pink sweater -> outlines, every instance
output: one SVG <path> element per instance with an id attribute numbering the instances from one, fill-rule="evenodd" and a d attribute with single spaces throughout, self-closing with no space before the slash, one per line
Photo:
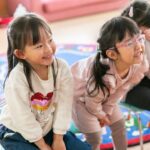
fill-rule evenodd
<path id="1" fill-rule="evenodd" d="M 109 64 L 110 68 L 107 72 L 109 73 L 104 76 L 104 82 L 108 85 L 110 93 L 110 95 L 108 96 L 104 96 L 102 91 L 99 91 L 98 95 L 94 97 L 89 97 L 86 90 L 86 85 L 90 75 L 89 73 L 90 71 L 89 70 L 90 66 L 93 61 L 95 56 L 93 56 L 79 61 L 74 64 L 73 64 L 71 68 L 74 80 L 74 104 L 78 101 L 83 102 L 84 105 L 86 109 L 90 114 L 95 115 L 98 119 L 103 118 L 106 114 L 110 116 L 111 116 L 114 107 L 123 97 L 128 91 L 144 77 L 144 73 L 148 70 L 149 66 L 146 57 L 144 60 L 142 64 L 136 64 L 131 67 L 130 68 L 128 75 L 123 79 L 121 79 L 116 70 L 115 66 L 113 62 L 108 60 L 103 60 L 103 63 Z M 114 118 L 120 117 L 116 115 L 112 118 L 116 117 Z"/>

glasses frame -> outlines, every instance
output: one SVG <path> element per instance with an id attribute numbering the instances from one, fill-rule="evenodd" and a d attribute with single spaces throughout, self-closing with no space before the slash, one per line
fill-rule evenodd
<path id="1" fill-rule="evenodd" d="M 141 43 L 142 45 L 145 41 L 145 35 L 143 34 L 138 34 L 137 36 L 133 37 L 133 38 L 126 41 L 123 41 L 117 44 L 117 46 L 118 48 L 123 47 L 134 47 L 137 42 Z"/>
<path id="2" fill-rule="evenodd" d="M 137 36 L 133 38 L 128 40 L 124 41 L 121 42 L 116 44 L 117 45 L 108 49 L 112 50 L 115 50 L 116 48 L 127 47 L 134 47 L 137 42 L 143 43 L 145 42 L 145 35 L 143 34 L 137 34 L 139 35 L 135 35 Z M 129 44 L 129 42 L 132 42 L 134 44 L 132 46 L 127 44 Z M 140 41 L 140 40 L 144 40 L 141 42 Z"/>

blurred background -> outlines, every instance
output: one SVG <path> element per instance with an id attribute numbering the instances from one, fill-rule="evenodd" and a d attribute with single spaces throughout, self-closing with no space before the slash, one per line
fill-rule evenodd
<path id="1" fill-rule="evenodd" d="M 56 43 L 67 43 L 72 44 L 76 43 L 80 44 L 84 43 L 85 44 L 91 44 L 96 43 L 97 38 L 101 25 L 107 20 L 113 17 L 114 16 L 120 15 L 120 11 L 129 3 L 129 0 L 0 0 L 0 16 L 1 21 L 0 36 L 0 51 L 5 51 L 7 47 L 7 44 L 5 38 L 5 27 L 7 26 L 7 22 L 9 22 L 10 17 L 13 17 L 15 15 L 21 15 L 19 14 L 24 13 L 25 9 L 30 12 L 35 12 L 45 17 L 46 19 L 49 23 L 53 33 L 53 38 L 55 39 Z"/>
<path id="2" fill-rule="evenodd" d="M 100 29 L 104 22 L 111 18 L 115 16 L 119 16 L 122 10 L 129 4 L 131 0 L 0 0 L 0 53 L 6 53 L 7 48 L 6 33 L 7 26 L 9 22 L 13 17 L 21 14 L 27 11 L 30 12 L 35 12 L 43 16 L 48 22 L 50 26 L 53 33 L 53 38 L 57 44 L 96 44 L 97 39 Z M 135 146 L 128 149 L 131 150 L 150 150 L 150 144 L 144 144 L 144 149 L 141 149 L 140 146 Z"/>

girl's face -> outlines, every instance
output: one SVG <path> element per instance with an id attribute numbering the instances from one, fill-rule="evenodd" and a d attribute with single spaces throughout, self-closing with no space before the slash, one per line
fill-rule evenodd
<path id="1" fill-rule="evenodd" d="M 145 40 L 144 35 L 140 34 L 135 35 L 132 37 L 127 34 L 126 34 L 125 38 L 120 42 L 115 44 L 117 45 L 116 46 L 118 50 L 117 57 L 117 62 L 121 64 L 123 68 L 123 65 L 127 67 L 131 66 L 129 65 L 137 64 L 141 63 L 143 60 L 143 53 L 145 49 Z"/>
<path id="2" fill-rule="evenodd" d="M 150 28 L 143 26 L 141 27 L 140 28 L 142 32 L 145 36 L 146 40 L 150 41 Z"/>
<path id="3" fill-rule="evenodd" d="M 51 36 L 48 32 L 47 34 L 41 27 L 40 32 L 41 38 L 39 39 L 41 39 L 37 44 L 33 45 L 27 45 L 25 48 L 23 53 L 24 57 L 23 59 L 27 61 L 34 69 L 40 67 L 44 67 L 49 65 L 52 64 L 54 55 L 56 50 L 56 46 L 52 38 L 52 34 Z"/>

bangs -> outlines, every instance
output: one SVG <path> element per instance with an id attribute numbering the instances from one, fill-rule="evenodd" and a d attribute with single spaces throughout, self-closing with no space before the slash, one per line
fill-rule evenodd
<path id="1" fill-rule="evenodd" d="M 116 37 L 114 37 L 115 41 L 116 42 L 120 42 L 125 38 L 126 34 L 127 34 L 132 37 L 135 35 L 140 33 L 139 29 L 135 22 L 131 21 L 133 20 L 127 20 L 129 19 L 125 20 L 122 19 L 118 22 L 116 22 L 116 27 L 114 29 L 113 33 L 117 33 L 113 35 Z"/>
<path id="2" fill-rule="evenodd" d="M 29 45 L 34 45 L 41 41 L 42 36 L 40 32 L 40 29 L 43 29 L 47 35 L 48 36 L 50 36 L 52 34 L 50 29 L 48 25 L 42 24 L 36 21 L 32 21 L 31 21 L 29 26 L 28 24 L 26 31 L 29 31 L 27 32 L 26 33 L 26 34 L 24 38 L 26 40 L 25 43 L 27 43 Z"/>
<path id="3" fill-rule="evenodd" d="M 40 18 L 37 17 L 33 14 L 28 14 L 28 15 L 20 17 L 19 17 L 10 24 L 10 28 L 8 34 L 8 35 L 10 38 L 11 44 L 13 48 L 13 49 L 17 49 L 24 50 L 25 46 L 28 45 L 34 45 L 41 41 L 42 35 L 40 32 L 40 29 L 43 29 L 48 36 L 52 34 L 52 33 L 49 26 L 45 21 Z M 13 44 L 12 42 L 13 40 Z"/>

